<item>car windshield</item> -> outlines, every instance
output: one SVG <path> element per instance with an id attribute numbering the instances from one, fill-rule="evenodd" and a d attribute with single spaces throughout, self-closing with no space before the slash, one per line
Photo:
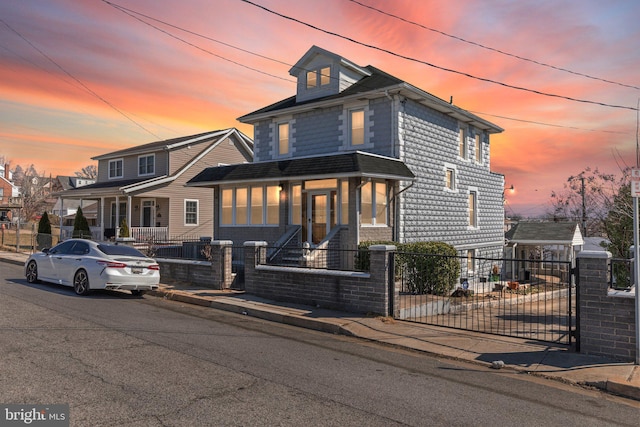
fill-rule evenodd
<path id="1" fill-rule="evenodd" d="M 108 255 L 120 255 L 140 257 L 147 257 L 143 253 L 132 247 L 124 245 L 114 245 L 98 244 L 97 248 L 102 252 Z"/>

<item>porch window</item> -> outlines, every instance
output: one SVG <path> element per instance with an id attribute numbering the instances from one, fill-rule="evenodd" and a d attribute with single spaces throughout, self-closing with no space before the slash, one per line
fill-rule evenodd
<path id="1" fill-rule="evenodd" d="M 155 156 L 153 153 L 152 155 L 140 156 L 138 158 L 138 175 L 141 176 L 147 175 L 151 175 L 155 173 Z"/>
<path id="2" fill-rule="evenodd" d="M 365 184 L 361 189 L 361 223 L 368 225 L 387 225 L 387 209 L 388 203 L 386 182 L 382 181 L 373 181 Z"/>
<path id="3" fill-rule="evenodd" d="M 290 220 L 292 225 L 301 225 L 302 215 L 302 197 L 301 188 L 302 188 L 300 184 L 295 184 L 291 186 L 291 218 Z"/>
<path id="4" fill-rule="evenodd" d="M 185 225 L 198 225 L 199 201 L 197 200 L 185 200 Z"/>
<path id="5" fill-rule="evenodd" d="M 111 228 L 115 228 L 119 227 L 122 223 L 122 221 L 126 219 L 126 206 L 127 206 L 126 202 L 119 202 L 119 209 L 118 216 L 116 219 L 116 203 L 112 201 L 111 206 L 111 212 L 110 216 L 111 224 Z"/>
<path id="6" fill-rule="evenodd" d="M 259 186 L 228 188 L 222 189 L 221 194 L 221 225 L 279 225 L 279 198 L 280 188 L 276 185 L 271 186 Z"/>
<path id="7" fill-rule="evenodd" d="M 222 189 L 221 202 L 221 224 L 226 225 L 233 225 L 233 189 L 227 188 L 229 189 Z"/>
<path id="8" fill-rule="evenodd" d="M 345 225 L 349 223 L 349 184 L 348 180 L 343 180 L 340 185 L 341 195 L 340 193 L 341 199 L 341 206 L 340 204 L 341 212 L 341 224 L 345 224 Z"/>
<path id="9" fill-rule="evenodd" d="M 280 186 L 267 186 L 266 189 L 267 204 L 266 205 L 266 224 L 271 225 L 279 225 L 279 202 Z"/>
<path id="10" fill-rule="evenodd" d="M 258 186 L 256 187 L 251 187 L 251 214 L 250 223 L 254 225 L 263 224 L 263 208 L 262 210 L 263 202 L 263 186 Z"/>
<path id="11" fill-rule="evenodd" d="M 122 178 L 123 176 L 123 159 L 118 159 L 114 160 L 110 160 L 108 166 L 108 175 L 109 179 Z"/>
<path id="12" fill-rule="evenodd" d="M 235 207 L 235 224 L 242 225 L 247 224 L 248 220 L 247 213 L 248 204 L 247 195 L 248 189 L 243 187 L 239 187 L 241 188 L 236 188 Z"/>

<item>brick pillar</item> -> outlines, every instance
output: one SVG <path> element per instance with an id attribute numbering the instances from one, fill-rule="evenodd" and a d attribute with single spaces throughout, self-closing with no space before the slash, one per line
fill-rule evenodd
<path id="1" fill-rule="evenodd" d="M 266 250 L 267 242 L 263 241 L 248 241 L 244 243 L 244 257 L 245 279 L 245 291 L 248 293 L 256 293 L 259 285 L 259 277 L 256 271 L 256 265 L 263 263 L 266 258 Z"/>
<path id="2" fill-rule="evenodd" d="M 210 259 L 211 265 L 211 270 L 213 278 L 213 283 L 215 283 L 218 289 L 226 289 L 230 288 L 233 279 L 232 274 L 232 265 L 231 261 L 232 257 L 232 249 L 233 241 L 213 241 L 210 243 L 211 247 Z"/>
<path id="3" fill-rule="evenodd" d="M 396 281 L 390 278 L 390 272 L 391 266 L 390 264 L 391 254 L 396 252 L 396 246 L 392 245 L 373 245 L 369 247 L 370 255 L 370 267 L 369 271 L 371 284 L 373 288 L 373 293 L 379 295 L 378 301 L 379 308 L 371 312 L 381 313 L 387 316 L 394 314 L 394 308 L 397 298 L 394 297 L 395 291 L 390 285 L 390 280 Z"/>
<path id="4" fill-rule="evenodd" d="M 582 251 L 577 255 L 578 271 L 577 300 L 578 308 L 577 330 L 580 353 L 608 356 L 620 360 L 633 361 L 635 357 L 635 298 L 629 298 L 617 297 L 609 293 L 609 267 L 611 256 L 610 252 Z"/>

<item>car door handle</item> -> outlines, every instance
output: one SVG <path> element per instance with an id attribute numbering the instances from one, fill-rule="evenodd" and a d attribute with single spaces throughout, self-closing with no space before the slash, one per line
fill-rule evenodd
<path id="1" fill-rule="evenodd" d="M 78 261 L 82 261 L 82 258 L 77 258 L 74 260 Z"/>

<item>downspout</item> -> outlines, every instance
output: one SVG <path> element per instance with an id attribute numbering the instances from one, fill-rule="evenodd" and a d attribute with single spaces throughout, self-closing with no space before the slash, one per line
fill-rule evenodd
<path id="1" fill-rule="evenodd" d="M 409 185 L 393 195 L 390 201 L 393 203 L 394 209 L 394 222 L 393 233 L 392 237 L 395 242 L 399 242 L 399 230 L 400 210 L 400 206 L 399 202 L 396 202 L 396 198 L 400 195 L 405 191 L 411 188 L 415 183 L 415 181 L 411 181 Z"/>

